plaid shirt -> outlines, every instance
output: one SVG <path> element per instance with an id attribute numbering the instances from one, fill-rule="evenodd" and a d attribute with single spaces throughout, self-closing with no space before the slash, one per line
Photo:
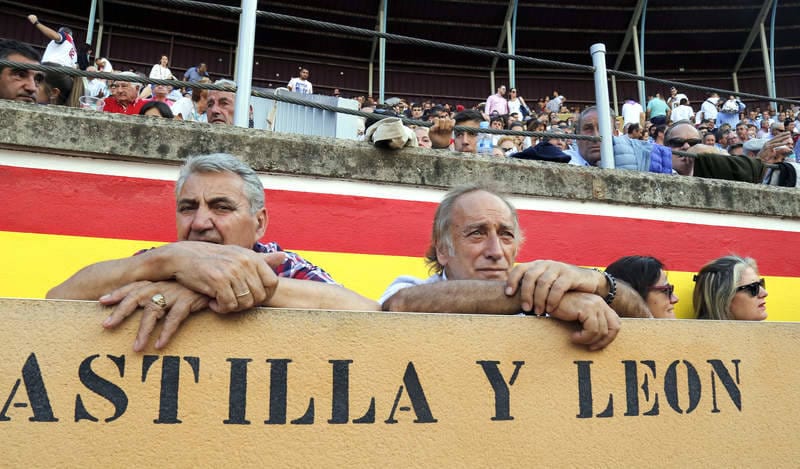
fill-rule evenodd
<path id="1" fill-rule="evenodd" d="M 297 254 L 289 251 L 283 251 L 277 243 L 273 242 L 263 244 L 258 242 L 254 245 L 253 250 L 260 253 L 285 252 L 286 258 L 282 264 L 275 269 L 276 274 L 280 277 L 285 277 L 306 280 L 317 281 L 326 283 L 337 284 L 329 274 L 321 268 L 310 263 Z"/>

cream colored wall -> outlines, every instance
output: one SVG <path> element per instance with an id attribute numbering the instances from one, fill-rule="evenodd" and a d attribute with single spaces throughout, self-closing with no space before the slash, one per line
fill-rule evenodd
<path id="1" fill-rule="evenodd" d="M 624 320 L 621 334 L 605 351 L 591 353 L 568 343 L 569 326 L 546 318 L 262 310 L 220 317 L 207 312 L 193 315 L 166 350 L 135 353 L 130 350 L 138 319 L 135 315 L 117 331 L 106 331 L 99 325 L 107 313 L 95 303 L 0 299 L 4 326 L 0 331 L 4 359 L 0 363 L 0 432 L 4 467 L 345 467 L 530 467 L 534 466 L 791 467 L 799 460 L 800 407 L 795 404 L 800 327 L 795 324 L 756 324 L 692 321 Z M 284 364 L 287 370 L 285 420 L 281 418 L 280 380 L 270 376 Z M 290 423 L 306 414 L 312 398 L 314 413 L 304 424 Z M 353 422 L 367 413 L 374 398 L 374 417 L 366 423 Z M 84 410 L 98 421 L 76 420 L 76 407 Z M 232 379 L 232 370 L 246 367 L 246 388 L 242 373 Z"/>

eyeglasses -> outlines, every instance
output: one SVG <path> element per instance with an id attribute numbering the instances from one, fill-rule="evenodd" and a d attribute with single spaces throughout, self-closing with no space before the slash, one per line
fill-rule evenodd
<path id="1" fill-rule="evenodd" d="M 743 291 L 747 291 L 752 297 L 756 297 L 759 293 L 761 288 L 766 289 L 765 284 L 765 279 L 763 278 L 759 280 L 759 281 L 737 287 L 735 292 Z"/>
<path id="2" fill-rule="evenodd" d="M 652 286 L 647 289 L 651 291 L 656 291 L 664 293 L 670 298 L 672 297 L 674 290 L 674 285 L 668 283 L 664 285 L 662 285 Z"/>
<path id="3" fill-rule="evenodd" d="M 691 139 L 671 138 L 668 142 L 669 146 L 674 148 L 681 147 L 686 143 L 692 146 L 699 144 L 702 142 L 700 139 Z"/>

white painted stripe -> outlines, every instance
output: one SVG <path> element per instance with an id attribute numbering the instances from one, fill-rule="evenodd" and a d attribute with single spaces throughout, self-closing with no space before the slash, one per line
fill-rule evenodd
<path id="1" fill-rule="evenodd" d="M 726 214 L 684 209 L 671 209 L 528 197 L 510 197 L 511 202 L 520 210 L 528 210 L 650 220 L 701 225 L 735 227 L 754 229 L 800 232 L 800 220 L 783 219 L 775 217 Z M 174 165 L 40 154 L 18 151 L 0 150 L 0 164 L 10 166 L 160 180 L 173 181 L 177 178 L 178 166 Z M 262 174 L 261 179 L 266 188 L 277 190 L 305 192 L 438 203 L 446 191 L 442 190 L 355 181 L 328 179 L 303 176 L 272 175 Z"/>

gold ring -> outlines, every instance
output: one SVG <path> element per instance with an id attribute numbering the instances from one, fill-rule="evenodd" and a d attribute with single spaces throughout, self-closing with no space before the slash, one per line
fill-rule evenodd
<path id="1" fill-rule="evenodd" d="M 159 293 L 156 294 L 151 297 L 151 301 L 162 309 L 166 309 L 167 305 L 167 303 L 165 298 L 163 294 Z"/>
<path id="2" fill-rule="evenodd" d="M 243 292 L 239 294 L 236 294 L 236 296 L 237 298 L 245 296 L 251 293 L 249 289 L 248 289 Z"/>

